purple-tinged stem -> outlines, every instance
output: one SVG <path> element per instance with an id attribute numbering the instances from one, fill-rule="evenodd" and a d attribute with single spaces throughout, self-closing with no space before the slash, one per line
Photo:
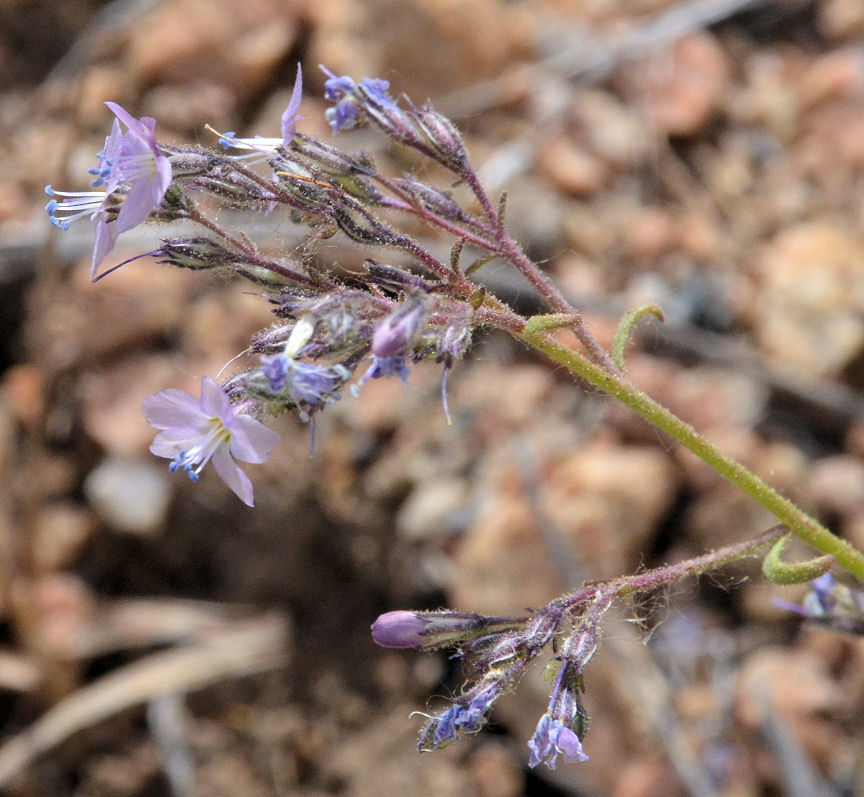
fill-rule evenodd
<path id="1" fill-rule="evenodd" d="M 634 575 L 619 577 L 608 581 L 589 583 L 562 599 L 560 604 L 568 611 L 579 610 L 599 595 L 611 593 L 616 598 L 647 591 L 679 581 L 689 576 L 698 575 L 754 554 L 789 532 L 783 524 L 774 527 L 753 539 L 733 544 L 679 563 L 658 568 Z"/>
<path id="2" fill-rule="evenodd" d="M 383 207 L 412 214 L 437 227 L 480 248 L 493 253 L 498 253 L 498 246 L 494 243 L 471 231 L 452 222 L 442 218 L 427 210 L 407 200 L 402 201 L 386 198 Z"/>
<path id="3" fill-rule="evenodd" d="M 505 256 L 533 285 L 551 308 L 572 318 L 570 327 L 593 361 L 611 373 L 616 374 L 620 371 L 609 356 L 586 326 L 580 314 L 567 300 L 546 274 L 531 261 L 509 234 L 504 226 L 476 174 L 469 164 L 460 173 L 477 198 L 485 215 L 492 226 L 498 241 L 498 251 Z"/>
<path id="4" fill-rule="evenodd" d="M 524 328 L 524 319 L 520 316 L 502 305 L 499 309 L 493 309 L 486 306 L 482 306 L 475 311 L 474 318 L 478 325 L 505 330 L 512 334 L 519 335 Z"/>
<path id="5" fill-rule="evenodd" d="M 320 283 L 311 277 L 267 258 L 262 258 L 255 248 L 238 237 L 232 234 L 214 222 L 195 208 L 187 209 L 187 217 L 220 237 L 245 255 L 248 263 L 270 271 L 289 280 L 312 287 L 321 288 Z"/>
<path id="6" fill-rule="evenodd" d="M 409 237 L 404 235 L 399 235 L 395 240 L 394 244 L 410 254 L 441 278 L 450 281 L 454 276 L 454 271 L 437 259 Z M 463 276 L 461 282 L 467 282 Z"/>

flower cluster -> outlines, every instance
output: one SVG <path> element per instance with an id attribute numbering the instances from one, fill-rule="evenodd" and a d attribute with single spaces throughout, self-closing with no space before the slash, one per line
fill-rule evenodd
<path id="1" fill-rule="evenodd" d="M 418 748 L 423 752 L 439 749 L 462 736 L 477 733 L 486 724 L 490 710 L 499 697 L 514 690 L 530 665 L 547 646 L 551 646 L 557 670 L 547 710 L 541 717 L 529 743 L 529 767 L 545 764 L 554 769 L 560 754 L 568 763 L 588 760 L 580 742 L 588 727 L 588 716 L 582 704 L 583 672 L 599 646 L 601 620 L 617 595 L 618 585 L 610 582 L 589 587 L 578 593 L 552 602 L 529 616 L 520 618 L 494 617 L 448 611 L 428 612 L 393 611 L 380 616 L 372 626 L 373 639 L 383 647 L 432 650 L 444 647 L 455 648 L 457 656 L 463 659 L 469 683 L 447 709 L 436 715 L 426 715 L 427 720 L 420 733 Z"/>
<path id="2" fill-rule="evenodd" d="M 406 381 L 413 365 L 426 359 L 443 365 L 442 400 L 449 421 L 445 376 L 469 348 L 475 328 L 504 323 L 516 328 L 522 321 L 468 277 L 478 266 L 515 248 L 502 246 L 502 219 L 482 210 L 492 206 L 473 177 L 475 208 L 462 206 L 447 191 L 409 175 L 385 176 L 366 152 L 351 153 L 296 130 L 302 98 L 302 76 L 299 66 L 293 92 L 281 118 L 281 137 L 218 135 L 222 151 L 194 146 L 168 146 L 155 140 L 156 120 L 135 117 L 115 103 L 107 103 L 116 118 L 92 172 L 91 191 L 77 193 L 45 189 L 52 197 L 46 208 L 53 224 L 66 230 L 73 221 L 89 217 L 95 232 L 91 276 L 95 280 L 147 255 L 161 263 L 192 270 L 223 270 L 249 280 L 272 308 L 275 323 L 255 336 L 246 352 L 246 363 L 220 386 L 213 380 L 203 381 L 201 399 L 169 390 L 146 402 L 144 415 L 160 431 L 152 450 L 195 479 L 208 460 L 240 499 L 252 505 L 252 486 L 233 461 L 262 462 L 275 441 L 260 421 L 290 409 L 306 422 L 341 397 L 348 385 L 355 394 L 370 380 L 394 376 Z M 364 124 L 375 124 L 382 133 L 446 167 L 460 180 L 472 176 L 463 141 L 453 125 L 429 106 L 403 108 L 389 96 L 387 81 L 367 78 L 359 84 L 326 71 L 325 96 L 335 105 L 327 114 L 335 133 Z M 213 205 L 273 214 L 283 210 L 290 221 L 307 228 L 304 255 L 265 256 L 247 236 L 225 228 L 202 209 Z M 199 225 L 201 233 L 163 238 L 160 246 L 99 273 L 99 267 L 122 233 L 145 221 L 165 224 L 180 221 Z M 311 256 L 315 242 L 340 232 L 353 244 L 389 253 L 388 261 L 367 257 L 365 272 L 346 279 Z M 455 238 L 449 262 L 439 260 L 399 227 L 404 219 L 419 219 Z M 463 269 L 460 256 L 471 249 L 480 250 L 476 261 Z"/>

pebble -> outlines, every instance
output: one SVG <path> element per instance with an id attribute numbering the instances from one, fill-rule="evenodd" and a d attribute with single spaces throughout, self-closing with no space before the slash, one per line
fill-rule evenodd
<path id="1" fill-rule="evenodd" d="M 630 570 L 638 564 L 647 543 L 656 530 L 655 526 L 667 509 L 675 494 L 677 480 L 668 457 L 661 449 L 644 446 L 624 446 L 599 438 L 584 445 L 548 469 L 543 482 L 543 509 L 553 521 L 552 532 L 561 535 L 591 578 L 613 577 Z"/>
<path id="2" fill-rule="evenodd" d="M 755 272 L 762 285 L 751 318 L 758 339 L 767 352 L 806 377 L 835 376 L 859 353 L 864 343 L 864 283 L 861 279 L 861 242 L 839 224 L 826 220 L 801 223 L 780 232 L 763 249 L 756 263 Z"/>
<path id="3" fill-rule="evenodd" d="M 610 175 L 610 170 L 606 163 L 588 150 L 565 137 L 558 136 L 545 146 L 539 156 L 538 166 L 557 190 L 569 196 L 582 197 L 595 193 L 603 187 Z"/>
<path id="4" fill-rule="evenodd" d="M 420 482 L 401 506 L 397 518 L 397 525 L 401 534 L 408 540 L 415 541 L 421 540 L 441 531 L 453 530 L 469 500 L 469 486 L 464 480 L 453 478 L 439 478 Z"/>
<path id="5" fill-rule="evenodd" d="M 102 368 L 83 374 L 80 381 L 81 409 L 84 427 L 91 438 L 107 452 L 115 456 L 132 458 L 144 455 L 156 433 L 146 422 L 140 406 L 145 398 L 168 387 L 184 389 L 191 394 L 198 396 L 201 379 L 191 369 L 189 374 L 178 374 L 178 365 L 162 354 L 139 354 L 129 356 Z"/>
<path id="6" fill-rule="evenodd" d="M 864 5 L 858 0 L 826 0 L 816 5 L 820 28 L 824 35 L 831 39 L 840 40 L 853 40 L 864 35 Z"/>
<path id="7" fill-rule="evenodd" d="M 298 20 L 302 12 L 301 5 L 280 0 L 248 0 L 240 4 L 224 0 L 178 0 L 168 4 L 161 4 L 151 13 L 140 19 L 137 29 L 132 32 L 126 54 L 128 75 L 139 85 L 164 84 L 215 81 L 240 94 L 248 96 L 261 89 L 284 59 L 296 38 Z"/>
<path id="8" fill-rule="evenodd" d="M 41 507 L 37 512 L 32 522 L 33 528 L 33 540 L 31 548 L 35 566 L 38 572 L 50 572 L 69 566 L 74 560 L 96 529 L 96 520 L 89 510 L 68 500 L 61 500 Z"/>
<path id="9" fill-rule="evenodd" d="M 815 504 L 819 511 L 844 516 L 864 509 L 864 462 L 858 457 L 845 454 L 820 459 L 811 464 L 805 484 L 806 493 L 809 500 Z"/>
<path id="10" fill-rule="evenodd" d="M 660 134 L 678 137 L 690 136 L 700 131 L 720 109 L 730 86 L 731 69 L 725 52 L 714 36 L 705 31 L 683 37 L 661 52 L 653 53 L 626 71 L 625 79 L 635 94 L 637 102 Z"/>
<path id="11" fill-rule="evenodd" d="M 84 491 L 90 504 L 103 521 L 116 531 L 138 536 L 149 536 L 157 532 L 164 524 L 171 497 L 171 486 L 167 467 L 158 464 L 110 457 L 104 460 L 88 474 L 84 484 Z"/>

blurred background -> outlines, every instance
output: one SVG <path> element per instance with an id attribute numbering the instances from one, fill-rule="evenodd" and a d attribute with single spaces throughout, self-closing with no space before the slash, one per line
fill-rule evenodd
<path id="1" fill-rule="evenodd" d="M 215 143 L 204 126 L 275 136 L 300 62 L 307 80 L 300 129 L 328 139 L 320 62 L 338 74 L 381 77 L 419 103 L 429 98 L 463 128 L 475 163 L 493 194 L 507 188 L 509 225 L 528 253 L 545 264 L 607 343 L 623 310 L 650 301 L 663 306 L 667 324 L 645 323 L 627 357 L 631 379 L 858 546 L 864 545 L 864 5 L 858 0 L 140 0 L 1 0 L 0 10 L 0 449 L 0 792 L 12 795 L 428 795 L 607 795 L 634 797 L 864 795 L 864 647 L 861 640 L 806 628 L 771 604 L 774 597 L 799 600 L 804 590 L 764 584 L 755 561 L 621 608 L 586 676 L 589 763 L 528 771 L 526 743 L 548 699 L 541 667 L 497 707 L 489 730 L 430 756 L 416 753 L 417 711 L 436 711 L 463 681 L 448 657 L 376 649 L 367 627 L 389 609 L 451 607 L 501 615 L 544 604 L 575 584 L 671 562 L 768 529 L 771 517 L 629 412 L 582 388 L 502 336 L 484 336 L 450 377 L 451 428 L 440 405 L 440 368 L 415 367 L 407 387 L 392 379 L 372 382 L 319 417 L 314 457 L 306 424 L 277 418 L 283 442 L 267 465 L 251 468 L 257 507 L 250 511 L 209 471 L 195 486 L 146 452 L 153 434 L 139 410 L 143 397 L 169 386 L 197 392 L 201 374 L 215 375 L 269 320 L 267 305 L 241 284 L 135 261 L 94 286 L 88 281 L 92 232 L 85 221 L 63 234 L 48 225 L 43 185 L 82 190 L 112 121 L 104 100 L 156 118 L 161 141 Z M 271 217 L 240 222 L 256 240 L 278 249 L 299 245 L 303 230 Z M 480 273 L 493 289 L 525 313 L 540 309 L 530 289 L 493 264 Z M 364 131 L 339 139 L 401 169 L 416 167 Z M 105 267 L 153 247 L 159 229 L 126 234 Z M 321 262 L 351 267 L 368 255 L 333 239 L 320 249 Z"/>

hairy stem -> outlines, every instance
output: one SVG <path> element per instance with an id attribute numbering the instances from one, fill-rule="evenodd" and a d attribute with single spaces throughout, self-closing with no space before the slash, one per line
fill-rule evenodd
<path id="1" fill-rule="evenodd" d="M 752 539 L 733 544 L 682 562 L 657 568 L 632 575 L 619 577 L 606 581 L 587 583 L 556 602 L 567 611 L 575 611 L 584 612 L 586 604 L 593 602 L 599 594 L 606 595 L 608 599 L 622 597 L 648 591 L 674 583 L 690 576 L 700 575 L 728 564 L 759 553 L 763 549 L 788 533 L 784 525 L 778 525 Z"/>
<path id="2" fill-rule="evenodd" d="M 675 439 L 703 460 L 725 478 L 748 494 L 769 511 L 794 534 L 820 552 L 834 556 L 837 563 L 855 576 L 859 581 L 864 581 L 864 555 L 848 542 L 839 538 L 771 487 L 750 470 L 709 441 L 688 424 L 634 386 L 620 374 L 610 372 L 578 352 L 563 345 L 547 333 L 550 329 L 566 325 L 566 320 L 559 316 L 538 316 L 528 321 L 522 333 L 518 337 L 596 388 L 614 397 Z"/>
<path id="3" fill-rule="evenodd" d="M 266 270 L 292 281 L 312 287 L 320 287 L 320 282 L 309 276 L 270 259 L 262 257 L 257 251 L 255 247 L 221 227 L 195 208 L 191 206 L 187 211 L 187 218 L 199 224 L 214 233 L 244 254 L 248 263 Z"/>
<path id="4" fill-rule="evenodd" d="M 610 373 L 619 373 L 618 368 L 584 323 L 578 311 L 571 305 L 553 282 L 522 250 L 506 229 L 475 172 L 469 165 L 462 170 L 461 175 L 476 197 L 488 222 L 496 236 L 500 253 L 514 265 L 528 280 L 540 294 L 549 307 L 554 311 L 571 317 L 570 327 L 592 360 Z"/>

